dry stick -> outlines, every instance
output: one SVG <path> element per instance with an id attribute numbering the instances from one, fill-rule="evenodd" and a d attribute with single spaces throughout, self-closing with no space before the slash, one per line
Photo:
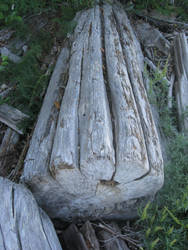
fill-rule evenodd
<path id="1" fill-rule="evenodd" d="M 169 88 L 168 89 L 168 108 L 171 109 L 172 107 L 172 96 L 173 88 L 175 79 L 175 75 L 173 72 L 171 75 Z"/>
<path id="2" fill-rule="evenodd" d="M 140 242 L 136 240 L 133 240 L 124 235 L 118 233 L 113 231 L 110 227 L 111 226 L 107 226 L 103 225 L 101 223 L 98 225 L 94 225 L 101 228 L 115 236 L 119 237 L 119 238 L 128 242 L 132 244 L 137 247 L 140 247 L 138 246 L 140 245 L 136 244 Z"/>
<path id="3" fill-rule="evenodd" d="M 5 90 L 0 93 L 0 97 L 3 98 L 3 99 L 7 97 L 11 90 L 12 92 L 13 88 L 14 87 L 11 87 Z"/>
<path id="4" fill-rule="evenodd" d="M 16 176 L 19 170 L 22 168 L 26 154 L 29 147 L 31 135 L 28 135 L 27 140 L 22 151 L 16 166 L 13 171 L 12 170 L 8 177 L 9 178 L 13 181 L 17 180 L 16 179 Z"/>
<path id="5" fill-rule="evenodd" d="M 152 59 L 152 54 L 149 49 L 150 48 L 144 48 L 145 53 L 146 51 L 147 57 L 150 57 L 148 58 Z"/>

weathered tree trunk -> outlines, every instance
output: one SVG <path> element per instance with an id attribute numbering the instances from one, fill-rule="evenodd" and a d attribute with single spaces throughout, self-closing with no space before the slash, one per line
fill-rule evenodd
<path id="1" fill-rule="evenodd" d="M 188 112 L 188 46 L 185 34 L 181 33 L 175 38 L 174 43 L 174 50 L 175 60 L 176 76 L 177 80 L 175 86 L 176 92 L 175 90 L 176 95 L 177 109 L 178 109 L 179 123 L 180 129 L 187 134 L 188 134 L 188 117 L 186 113 Z"/>
<path id="2" fill-rule="evenodd" d="M 0 250 L 19 250 L 23 249 L 52 250 L 58 250 L 62 249 L 59 242 L 55 231 L 52 223 L 49 218 L 43 210 L 39 208 L 31 192 L 21 185 L 16 184 L 11 182 L 7 179 L 0 177 L 0 212 L 1 210 L 0 218 Z"/>
<path id="3" fill-rule="evenodd" d="M 126 218 L 132 216 L 137 209 L 136 204 L 143 197 L 154 195 L 163 183 L 163 163 L 159 141 L 142 78 L 143 58 L 139 43 L 135 36 L 128 19 L 122 8 L 117 5 L 110 5 L 106 4 L 101 7 L 96 6 L 77 15 L 77 26 L 73 34 L 64 46 L 60 55 L 50 82 L 25 161 L 24 170 L 22 180 L 29 184 L 31 189 L 39 203 L 53 217 L 60 217 L 67 220 L 74 218 Z"/>

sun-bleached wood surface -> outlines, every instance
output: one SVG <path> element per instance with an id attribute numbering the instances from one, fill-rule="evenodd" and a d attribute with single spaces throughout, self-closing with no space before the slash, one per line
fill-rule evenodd
<path id="1" fill-rule="evenodd" d="M 58 239 L 54 228 L 52 223 L 49 218 L 43 210 L 39 208 L 31 192 L 23 186 L 19 184 L 15 184 L 7 179 L 0 177 L 0 212 L 0 250 L 19 250 L 23 249 L 52 250 L 60 250 L 62 249 Z"/>
<path id="2" fill-rule="evenodd" d="M 133 31 L 126 14 L 118 4 L 114 5 L 105 4 L 82 12 L 77 16 L 77 25 L 73 34 L 65 43 L 57 62 L 45 97 L 25 161 L 22 181 L 27 183 L 39 203 L 48 213 L 52 217 L 60 217 L 66 220 L 70 220 L 78 218 L 117 218 L 124 219 L 134 216 L 138 205 L 145 197 L 153 196 L 161 187 L 163 183 L 163 163 L 159 140 L 144 86 L 142 76 L 143 64 L 143 57 L 139 43 Z"/>
<path id="3" fill-rule="evenodd" d="M 177 108 L 178 112 L 179 124 L 181 131 L 186 132 L 184 133 L 188 134 L 188 118 L 187 114 L 188 110 L 188 62 L 188 45 L 186 37 L 184 33 L 180 33 L 175 37 L 174 42 L 174 50 L 176 74 L 176 80 L 175 89 Z"/>

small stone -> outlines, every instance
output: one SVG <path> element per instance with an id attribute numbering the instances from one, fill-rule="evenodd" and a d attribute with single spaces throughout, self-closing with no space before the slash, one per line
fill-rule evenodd
<path id="1" fill-rule="evenodd" d="M 25 55 L 25 53 L 26 53 L 28 49 L 28 45 L 24 45 L 22 48 L 22 49 Z"/>
<path id="2" fill-rule="evenodd" d="M 2 90 L 4 90 L 8 88 L 9 87 L 5 84 L 2 84 L 0 88 Z"/>
<path id="3" fill-rule="evenodd" d="M 5 47 L 1 48 L 0 49 L 1 56 L 7 56 L 9 60 L 15 63 L 17 63 L 22 59 L 20 57 L 14 54 L 8 49 Z"/>

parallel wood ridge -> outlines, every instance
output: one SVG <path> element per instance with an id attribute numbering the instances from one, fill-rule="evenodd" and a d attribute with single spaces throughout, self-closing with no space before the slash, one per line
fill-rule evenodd
<path id="1" fill-rule="evenodd" d="M 188 120 L 187 116 L 184 115 L 187 110 L 188 104 L 188 98 L 187 100 L 188 92 L 188 45 L 186 37 L 184 33 L 180 33 L 175 37 L 174 42 L 174 49 L 175 63 L 176 73 L 177 79 L 175 87 L 176 89 L 176 98 L 178 111 L 179 121 L 179 125 L 182 131 L 186 133 L 187 135 L 188 131 Z"/>
<path id="2" fill-rule="evenodd" d="M 18 250 L 23 249 L 56 250 L 60 250 L 62 249 L 57 237 L 55 230 L 52 223 L 49 218 L 42 209 L 39 208 L 31 192 L 21 185 L 16 184 L 11 182 L 7 179 L 0 177 L 0 191 L 1 189 L 0 198 L 0 208 L 1 212 L 0 217 L 0 250 Z"/>
<path id="3" fill-rule="evenodd" d="M 135 42 L 137 40 L 132 29 L 129 21 L 124 11 L 116 5 L 113 9 L 118 25 L 122 44 L 123 54 L 125 58 L 127 68 L 135 99 L 139 113 L 140 118 L 147 150 L 148 158 L 150 166 L 150 171 L 158 173 L 160 175 L 163 171 L 163 165 L 162 154 L 161 150 L 158 136 L 156 128 L 150 107 L 143 81 L 142 74 L 138 57 L 137 50 L 137 44 Z"/>
<path id="4" fill-rule="evenodd" d="M 123 55 L 122 49 L 116 23 L 111 6 L 107 5 L 104 8 L 105 39 L 105 50 L 107 66 L 107 74 L 108 76 L 112 100 L 112 105 L 115 122 L 115 130 L 116 152 L 116 173 L 113 180 L 120 182 L 129 182 L 147 173 L 149 169 L 149 167 L 143 134 L 140 123 L 139 116 L 132 89 Z"/>
<path id="5" fill-rule="evenodd" d="M 23 179 L 29 179 L 36 175 L 44 175 L 48 173 L 49 157 L 51 153 L 57 121 L 59 111 L 55 104 L 56 103 L 60 103 L 62 98 L 62 93 L 64 89 L 64 84 L 66 83 L 69 53 L 68 45 L 62 49 L 59 57 L 57 62 L 48 87 L 38 119 L 35 129 L 28 152 L 25 160 L 24 169 Z"/>
<path id="6" fill-rule="evenodd" d="M 127 17 L 123 10 L 116 5 L 105 4 L 82 12 L 76 16 L 77 26 L 69 41 L 70 47 L 63 48 L 49 85 L 25 162 L 24 172 L 22 179 L 29 184 L 40 205 L 45 208 L 52 217 L 61 217 L 70 220 L 74 217 L 84 217 L 92 218 L 108 216 L 112 217 L 127 209 L 126 201 L 153 194 L 160 188 L 163 182 L 163 164 L 159 141 L 143 82 L 142 76 L 143 64 L 143 57 L 139 43 L 134 34 Z M 60 105 L 60 111 L 53 105 L 57 100 Z M 66 86 L 65 91 L 61 91 L 62 86 Z M 62 78 L 62 74 L 67 76 Z"/>

